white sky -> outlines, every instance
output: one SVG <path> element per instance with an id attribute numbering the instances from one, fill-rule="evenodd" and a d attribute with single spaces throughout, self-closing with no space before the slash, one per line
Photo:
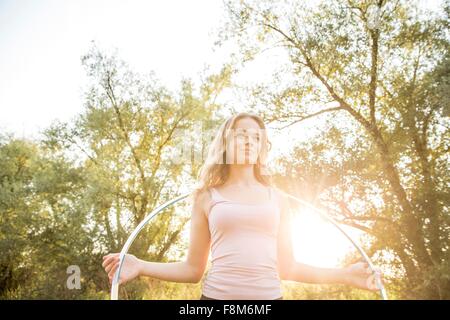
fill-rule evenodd
<path id="1" fill-rule="evenodd" d="M 6 129 L 14 132 L 20 136 L 33 134 L 50 124 L 53 119 L 67 120 L 81 111 L 82 105 L 80 94 L 85 80 L 80 58 L 89 48 L 91 40 L 95 40 L 101 49 L 109 50 L 118 49 L 118 54 L 135 69 L 141 72 L 155 71 L 157 77 L 171 89 L 176 90 L 182 77 L 196 77 L 210 61 L 218 60 L 212 51 L 214 38 L 212 36 L 213 27 L 217 26 L 222 13 L 220 1 L 202 0 L 180 1 L 171 0 L 157 1 L 96 1 L 76 0 L 59 1 L 43 0 L 35 1 L 27 0 L 11 1 L 0 1 L 0 130 Z"/>

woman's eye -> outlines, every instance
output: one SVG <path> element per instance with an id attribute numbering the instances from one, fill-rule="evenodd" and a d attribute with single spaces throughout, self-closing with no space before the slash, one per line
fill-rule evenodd
<path id="1" fill-rule="evenodd" d="M 238 139 L 244 139 L 260 141 L 260 137 L 258 136 L 251 136 L 247 134 L 243 133 L 236 133 L 235 137 Z"/>

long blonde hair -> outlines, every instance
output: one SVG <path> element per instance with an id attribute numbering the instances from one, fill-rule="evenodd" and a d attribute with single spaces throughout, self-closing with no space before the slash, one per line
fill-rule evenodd
<path id="1" fill-rule="evenodd" d="M 256 162 L 253 166 L 254 175 L 257 180 L 264 185 L 269 186 L 272 184 L 267 165 L 268 152 L 270 152 L 271 144 L 267 136 L 266 127 L 262 118 L 256 114 L 246 113 L 239 113 L 230 117 L 221 125 L 209 147 L 207 157 L 199 172 L 197 183 L 192 194 L 193 201 L 203 192 L 209 188 L 222 185 L 226 182 L 229 176 L 229 168 L 230 164 L 226 162 L 227 156 L 227 146 L 226 144 L 229 140 L 238 119 L 251 118 L 257 122 L 262 132 L 261 139 L 261 148 Z"/>

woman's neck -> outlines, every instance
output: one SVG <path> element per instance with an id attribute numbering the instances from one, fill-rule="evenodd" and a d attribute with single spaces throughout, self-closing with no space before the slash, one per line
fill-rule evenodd
<path id="1" fill-rule="evenodd" d="M 229 176 L 226 183 L 228 185 L 236 185 L 249 186 L 253 185 L 258 184 L 258 182 L 254 175 L 253 164 L 231 164 L 229 168 Z"/>

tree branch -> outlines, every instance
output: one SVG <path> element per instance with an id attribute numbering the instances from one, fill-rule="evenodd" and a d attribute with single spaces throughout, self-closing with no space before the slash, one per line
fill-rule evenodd
<path id="1" fill-rule="evenodd" d="M 319 115 L 325 113 L 340 110 L 344 109 L 343 107 L 339 106 L 340 107 L 336 107 L 325 109 L 322 110 L 311 114 L 302 116 L 297 116 L 300 118 L 296 120 L 295 120 L 284 126 L 277 129 L 281 130 L 300 122 L 305 120 Z M 278 118 L 276 117 L 271 119 L 267 122 L 271 122 L 276 121 L 281 119 L 281 117 Z M 292 118 L 296 116 L 291 116 L 288 118 Z"/>
<path id="2" fill-rule="evenodd" d="M 109 73 L 107 73 L 106 86 L 106 92 L 111 102 L 116 114 L 118 121 L 120 130 L 121 130 L 126 144 L 127 144 L 130 149 L 134 161 L 139 172 L 141 182 L 144 194 L 141 205 L 140 212 L 140 216 L 142 216 L 142 213 L 146 211 L 147 204 L 148 200 L 148 192 L 146 180 L 145 172 L 142 166 L 140 159 L 137 154 L 135 149 L 132 144 L 127 131 L 124 124 L 120 110 L 117 104 L 111 82 L 111 78 Z M 140 217 L 137 217 L 137 220 L 140 220 Z"/>
<path id="3" fill-rule="evenodd" d="M 371 69 L 370 74 L 369 95 L 369 99 L 370 119 L 372 126 L 376 126 L 375 109 L 376 95 L 378 68 L 378 54 L 379 30 L 377 29 L 375 30 L 370 30 L 370 34 L 372 42 L 371 53 Z"/>

